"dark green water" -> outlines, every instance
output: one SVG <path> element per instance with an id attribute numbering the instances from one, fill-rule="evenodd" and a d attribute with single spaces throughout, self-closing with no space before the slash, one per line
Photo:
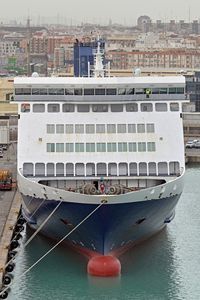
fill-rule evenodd
<path id="1" fill-rule="evenodd" d="M 191 167 L 187 169 L 185 186 L 184 191 L 177 207 L 175 219 L 161 232 L 149 240 L 139 245 L 132 250 L 121 257 L 122 267 L 122 273 L 121 277 L 115 278 L 99 278 L 89 277 L 86 273 L 86 268 L 87 262 L 85 258 L 73 252 L 62 247 L 57 248 L 38 265 L 33 269 L 23 278 L 17 280 L 19 274 L 22 274 L 26 269 L 49 249 L 54 244 L 46 239 L 38 236 L 31 243 L 24 251 L 21 245 L 21 253 L 16 260 L 17 264 L 14 274 L 14 283 L 9 294 L 8 300 L 91 300 L 113 300 L 117 299 L 134 300 L 163 300 L 167 299 L 180 300 L 196 300 L 200 299 L 200 168 Z M 24 238 L 24 242 L 28 235 L 28 231 Z"/>

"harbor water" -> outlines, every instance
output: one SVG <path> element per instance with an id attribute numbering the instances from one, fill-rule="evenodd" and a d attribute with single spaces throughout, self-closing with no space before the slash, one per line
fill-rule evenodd
<path id="1" fill-rule="evenodd" d="M 21 275 L 39 258 L 54 245 L 54 242 L 38 235 L 33 240 L 24 250 L 23 245 L 30 235 L 30 230 L 25 231 L 22 243 L 19 249 L 19 254 L 16 260 L 13 283 L 7 299 L 12 300 L 95 300 L 116 300 L 120 299 L 127 300 L 196 300 L 200 299 L 200 188 L 200 167 L 191 166 L 187 168 L 186 174 L 184 191 L 177 206 L 175 219 L 160 233 L 148 240 L 138 245 L 120 258 L 122 265 L 122 273 L 120 277 L 112 278 L 101 278 L 88 276 L 86 272 L 87 260 L 82 256 L 62 246 L 58 247 L 29 272 L 24 276 Z"/>

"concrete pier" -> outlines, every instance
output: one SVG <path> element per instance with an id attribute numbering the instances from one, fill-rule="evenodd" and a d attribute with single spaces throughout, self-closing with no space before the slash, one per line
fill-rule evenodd
<path id="1" fill-rule="evenodd" d="M 21 197 L 19 193 L 15 190 L 15 191 L 8 192 L 4 192 L 4 194 L 0 202 L 0 288 L 1 288 L 3 276 L 4 275 L 5 267 L 7 260 L 8 253 L 10 242 L 12 238 L 13 233 L 13 229 L 14 229 L 17 221 L 21 206 Z"/>

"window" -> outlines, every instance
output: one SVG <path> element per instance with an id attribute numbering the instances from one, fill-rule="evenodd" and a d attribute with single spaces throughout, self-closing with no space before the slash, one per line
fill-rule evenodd
<path id="1" fill-rule="evenodd" d="M 60 111 L 60 107 L 59 104 L 48 104 L 48 112 L 55 113 Z"/>
<path id="2" fill-rule="evenodd" d="M 176 88 L 174 86 L 173 88 L 169 88 L 169 94 L 176 94 Z"/>
<path id="3" fill-rule="evenodd" d="M 64 89 L 55 89 L 51 88 L 47 91 L 49 91 L 49 95 L 64 95 Z"/>
<path id="4" fill-rule="evenodd" d="M 106 91 L 106 95 L 116 95 L 117 93 L 116 89 L 112 88 L 107 88 Z"/>
<path id="5" fill-rule="evenodd" d="M 23 95 L 31 95 L 31 88 L 24 88 L 22 89 Z"/>
<path id="6" fill-rule="evenodd" d="M 66 143 L 66 152 L 74 152 L 74 144 L 72 143 Z"/>
<path id="7" fill-rule="evenodd" d="M 95 164 L 93 163 L 87 163 L 86 166 L 86 176 L 95 176 Z"/>
<path id="8" fill-rule="evenodd" d="M 137 124 L 137 133 L 144 133 L 145 131 L 145 124 Z"/>
<path id="9" fill-rule="evenodd" d="M 137 174 L 137 163 L 131 163 L 129 164 L 130 176 L 136 176 Z"/>
<path id="10" fill-rule="evenodd" d="M 47 143 L 47 152 L 55 152 L 55 144 L 53 143 Z"/>
<path id="11" fill-rule="evenodd" d="M 147 163 L 143 162 L 140 162 L 139 165 L 139 175 L 147 175 Z"/>
<path id="12" fill-rule="evenodd" d="M 54 134 L 55 132 L 55 125 L 53 124 L 47 124 L 47 133 L 50 134 Z"/>
<path id="13" fill-rule="evenodd" d="M 167 88 L 160 88 L 159 91 L 160 94 L 167 94 Z"/>
<path id="14" fill-rule="evenodd" d="M 123 105 L 121 104 L 111 104 L 111 112 L 123 112 Z"/>
<path id="15" fill-rule="evenodd" d="M 115 163 L 109 163 L 108 166 L 108 175 L 111 176 L 117 176 L 117 164 Z"/>
<path id="16" fill-rule="evenodd" d="M 24 163 L 23 166 L 23 175 L 26 176 L 33 176 L 33 163 Z"/>
<path id="17" fill-rule="evenodd" d="M 130 104 L 126 104 L 126 111 L 129 112 L 137 112 L 138 110 L 138 104 L 136 103 L 132 103 Z"/>
<path id="18" fill-rule="evenodd" d="M 89 112 L 90 108 L 89 105 L 85 104 L 81 104 L 77 105 L 77 111 L 80 112 Z"/>
<path id="19" fill-rule="evenodd" d="M 75 143 L 75 152 L 84 152 L 84 143 Z"/>
<path id="20" fill-rule="evenodd" d="M 39 89 L 40 95 L 47 95 L 47 89 L 43 88 L 44 89 Z"/>
<path id="21" fill-rule="evenodd" d="M 86 143 L 86 152 L 95 152 L 95 143 Z"/>
<path id="22" fill-rule="evenodd" d="M 118 152 L 127 152 L 127 143 L 125 142 L 120 142 L 122 143 L 118 143 Z"/>
<path id="23" fill-rule="evenodd" d="M 142 88 L 135 88 L 135 94 L 144 94 L 144 89 Z"/>
<path id="24" fill-rule="evenodd" d="M 66 176 L 74 176 L 74 165 L 71 163 L 66 163 Z"/>
<path id="25" fill-rule="evenodd" d="M 136 142 L 129 142 L 128 145 L 128 151 L 131 152 L 136 152 L 137 150 L 137 146 Z"/>
<path id="26" fill-rule="evenodd" d="M 63 112 L 74 112 L 75 108 L 73 104 L 63 104 L 62 109 Z"/>
<path id="27" fill-rule="evenodd" d="M 167 162 L 159 162 L 158 165 L 158 175 L 168 175 L 168 167 Z"/>
<path id="28" fill-rule="evenodd" d="M 126 89 L 124 88 L 119 88 L 118 91 L 118 95 L 125 95 L 126 93 Z"/>
<path id="29" fill-rule="evenodd" d="M 153 111 L 153 108 L 152 103 L 141 103 L 141 111 L 144 112 L 149 112 Z"/>
<path id="30" fill-rule="evenodd" d="M 35 166 L 35 176 L 45 176 L 45 164 L 43 163 L 36 163 Z"/>
<path id="31" fill-rule="evenodd" d="M 162 111 L 167 111 L 167 103 L 156 103 L 155 106 L 155 110 L 157 111 L 164 112 Z"/>
<path id="32" fill-rule="evenodd" d="M 106 143 L 97 143 L 97 152 L 106 152 Z"/>
<path id="33" fill-rule="evenodd" d="M 21 112 L 25 113 L 30 112 L 30 104 L 28 103 L 22 103 L 21 106 Z"/>
<path id="34" fill-rule="evenodd" d="M 107 171 L 106 164 L 104 163 L 97 163 L 97 175 L 100 176 L 106 176 L 107 175 Z"/>
<path id="35" fill-rule="evenodd" d="M 127 176 L 128 174 L 128 167 L 127 163 L 119 163 L 119 176 Z"/>
<path id="36" fill-rule="evenodd" d="M 56 163 L 56 176 L 64 176 L 64 164 L 62 163 Z"/>
<path id="37" fill-rule="evenodd" d="M 94 89 L 84 89 L 84 95 L 94 95 Z"/>
<path id="38" fill-rule="evenodd" d="M 75 175 L 78 176 L 84 176 L 85 175 L 84 172 L 84 164 L 82 163 L 76 163 L 75 168 Z"/>
<path id="39" fill-rule="evenodd" d="M 56 152 L 64 152 L 64 143 L 56 143 Z"/>
<path id="40" fill-rule="evenodd" d="M 74 95 L 74 89 L 65 89 L 65 95 Z"/>
<path id="41" fill-rule="evenodd" d="M 96 133 L 105 133 L 105 124 L 96 124 Z"/>
<path id="42" fill-rule="evenodd" d="M 54 163 L 47 163 L 47 176 L 54 176 Z"/>
<path id="43" fill-rule="evenodd" d="M 152 94 L 159 94 L 160 91 L 159 88 L 152 88 Z"/>
<path id="44" fill-rule="evenodd" d="M 86 134 L 94 134 L 95 132 L 95 128 L 94 124 L 87 124 L 85 125 L 86 127 Z"/>
<path id="45" fill-rule="evenodd" d="M 96 105 L 92 105 L 92 111 L 95 112 L 108 112 L 108 105 L 106 104 L 94 104 Z"/>
<path id="46" fill-rule="evenodd" d="M 155 131 L 155 127 L 153 123 L 148 123 L 150 124 L 146 124 L 146 127 L 147 133 L 154 133 Z"/>
<path id="47" fill-rule="evenodd" d="M 95 95 L 105 95 L 105 89 L 101 88 L 103 89 L 100 88 L 96 88 L 98 89 L 95 89 Z"/>
<path id="48" fill-rule="evenodd" d="M 149 175 L 156 176 L 157 174 L 156 167 L 156 163 L 154 162 L 150 162 L 148 163 Z"/>
<path id="49" fill-rule="evenodd" d="M 75 133 L 82 134 L 80 133 L 84 133 L 84 125 L 82 124 L 76 124 L 75 127 Z"/>
<path id="50" fill-rule="evenodd" d="M 134 89 L 132 88 L 126 88 L 126 93 L 127 95 L 131 95 L 134 94 Z"/>
<path id="51" fill-rule="evenodd" d="M 128 124 L 128 133 L 136 133 L 136 125 L 134 124 Z"/>
<path id="52" fill-rule="evenodd" d="M 177 88 L 177 94 L 184 94 L 184 88 L 180 87 L 181 88 Z"/>
<path id="53" fill-rule="evenodd" d="M 170 111 L 179 111 L 179 104 L 177 103 L 170 103 Z"/>
<path id="54" fill-rule="evenodd" d="M 72 134 L 74 132 L 73 129 L 73 124 L 66 124 L 65 126 L 65 130 L 66 134 Z"/>
<path id="55" fill-rule="evenodd" d="M 126 124 L 117 124 L 117 133 L 126 133 Z"/>
<path id="56" fill-rule="evenodd" d="M 64 125 L 62 124 L 57 124 L 56 127 L 56 133 L 59 134 L 63 134 L 64 132 Z"/>
<path id="57" fill-rule="evenodd" d="M 152 152 L 156 151 L 155 144 L 155 142 L 147 142 L 147 151 Z"/>
<path id="58" fill-rule="evenodd" d="M 141 152 L 145 152 L 146 150 L 146 143 L 144 142 L 139 142 L 138 145 L 138 151 Z"/>
<path id="59" fill-rule="evenodd" d="M 74 95 L 82 95 L 82 89 L 74 89 Z"/>
<path id="60" fill-rule="evenodd" d="M 107 133 L 116 133 L 116 125 L 114 124 L 107 124 Z"/>
<path id="61" fill-rule="evenodd" d="M 107 143 L 107 152 L 116 152 L 117 150 L 117 148 L 116 143 Z"/>
<path id="62" fill-rule="evenodd" d="M 33 112 L 37 113 L 44 112 L 45 112 L 45 105 L 43 104 L 33 104 Z"/>

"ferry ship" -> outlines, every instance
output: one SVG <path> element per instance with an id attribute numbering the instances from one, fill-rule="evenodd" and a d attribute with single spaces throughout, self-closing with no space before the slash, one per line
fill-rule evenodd
<path id="1" fill-rule="evenodd" d="M 35 74 L 31 77 L 19 77 L 14 79 L 15 93 L 15 101 L 19 106 L 18 139 L 18 186 L 23 198 L 23 214 L 30 226 L 36 230 L 41 226 L 40 233 L 59 241 L 68 233 L 65 242 L 89 257 L 88 272 L 93 275 L 102 276 L 111 276 L 119 274 L 121 267 L 118 257 L 122 253 L 140 241 L 146 239 L 161 230 L 174 218 L 176 205 L 183 190 L 185 166 L 182 115 L 182 104 L 187 101 L 185 97 L 185 78 L 181 76 L 150 76 L 114 77 L 106 76 L 102 61 L 102 54 L 98 45 L 93 77 L 76 78 L 40 77 Z M 52 214 L 46 223 L 44 222 Z"/>

